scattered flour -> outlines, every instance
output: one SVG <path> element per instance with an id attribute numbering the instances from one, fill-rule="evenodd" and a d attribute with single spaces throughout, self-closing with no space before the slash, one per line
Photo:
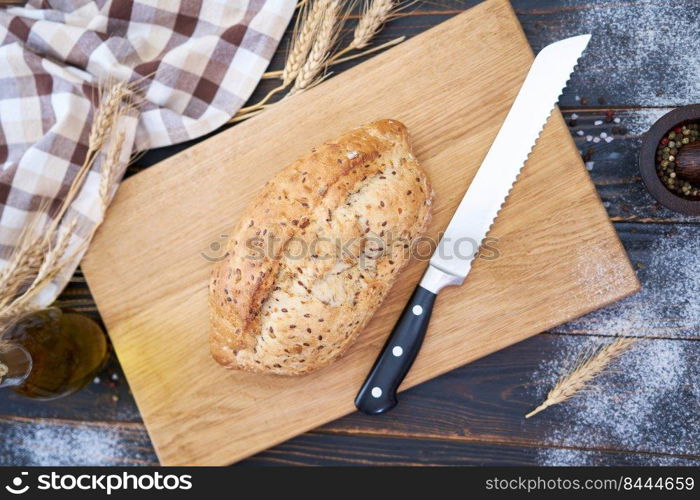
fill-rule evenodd
<path id="1" fill-rule="evenodd" d="M 648 249 L 651 256 L 649 265 L 638 272 L 643 287 L 640 293 L 557 329 L 561 332 L 592 331 L 613 335 L 618 334 L 646 337 L 613 363 L 610 370 L 597 378 L 589 390 L 562 404 L 546 410 L 540 415 L 546 442 L 555 446 L 587 448 L 591 452 L 555 448 L 542 450 L 538 458 L 543 465 L 592 465 L 608 463 L 610 456 L 595 449 L 610 448 L 641 452 L 630 465 L 659 465 L 700 464 L 700 443 L 700 347 L 700 253 L 697 248 L 699 231 L 691 227 L 681 227 L 653 242 Z M 559 355 L 541 363 L 533 378 L 533 400 L 542 400 L 558 378 L 573 366 L 587 346 L 597 346 L 603 341 L 599 338 L 564 335 L 556 338 Z M 592 257 L 587 265 L 580 261 L 582 279 L 594 282 L 612 271 Z M 689 457 L 678 459 L 664 454 L 685 455 Z"/>
<path id="2" fill-rule="evenodd" d="M 700 335 L 700 252 L 698 246 L 700 231 L 692 226 L 678 226 L 657 238 L 645 251 L 650 255 L 649 264 L 636 272 L 643 287 L 637 294 L 557 328 L 558 332 L 571 333 L 594 330 L 612 335 L 618 334 L 636 336 L 699 339 Z M 611 273 L 620 273 L 618 268 L 607 265 L 605 258 L 589 254 L 580 257 L 577 264 L 583 285 L 590 287 L 604 277 L 609 278 Z M 614 275 L 612 280 L 606 279 L 605 283 L 615 282 Z"/>
<path id="3" fill-rule="evenodd" d="M 541 465 L 548 466 L 594 466 L 609 463 L 611 458 L 610 454 L 594 451 L 561 448 L 549 449 L 546 453 L 540 454 Z M 655 466 L 682 466 L 697 465 L 697 461 L 676 457 L 655 456 L 653 461 Z M 639 456 L 620 456 L 617 463 L 620 465 L 639 466 L 649 465 L 649 457 L 644 455 Z"/>
<path id="4" fill-rule="evenodd" d="M 602 245 L 588 244 L 586 248 L 580 247 L 576 252 L 571 262 L 572 268 L 576 273 L 576 282 L 581 291 L 588 297 L 595 296 L 601 296 L 608 297 L 619 289 L 619 283 L 630 279 L 630 272 L 609 260 L 609 249 Z M 561 327 L 567 332 L 580 330 L 580 325 L 566 324 Z"/>
<path id="5" fill-rule="evenodd" d="M 597 378 L 589 390 L 564 403 L 546 410 L 551 419 L 542 414 L 546 430 L 545 440 L 548 444 L 570 447 L 621 449 L 645 453 L 700 455 L 700 395 L 692 387 L 698 375 L 700 352 L 691 341 L 656 340 L 640 341 L 611 365 L 611 369 Z M 581 355 L 582 347 L 580 339 L 563 335 L 556 340 L 562 356 L 543 362 L 532 378 L 536 382 L 537 400 L 542 399 L 561 374 L 565 373 Z M 595 465 L 595 460 L 601 460 L 602 455 L 566 452 L 556 449 L 545 449 L 540 452 L 540 461 L 544 464 L 562 464 L 568 456 L 569 462 L 565 465 Z M 644 464 L 655 465 L 667 458 L 649 455 Z M 585 341 L 592 346 L 598 344 L 600 339 L 590 338 Z M 550 421 L 560 422 L 552 427 Z M 694 462 L 700 464 L 700 458 Z"/>
<path id="6" fill-rule="evenodd" d="M 628 131 L 629 134 L 636 135 L 641 135 L 647 132 L 656 121 L 674 108 L 643 108 L 625 114 L 623 122 Z M 620 123 L 620 119 L 618 118 L 616 123 Z"/>
<path id="7" fill-rule="evenodd" d="M 124 439 L 124 434 L 113 428 L 78 425 L 68 427 L 53 425 L 16 423 L 3 436 L 0 446 L 0 466 L 99 466 L 152 464 L 158 460 L 149 452 L 139 453 L 134 444 Z M 5 462 L 14 456 L 14 463 Z"/>
<path id="8" fill-rule="evenodd" d="M 697 0 L 617 2 L 585 2 L 586 8 L 582 8 L 582 0 L 565 0 L 563 7 L 564 14 L 557 13 L 557 20 L 561 27 L 561 33 L 553 30 L 552 37 L 561 38 L 575 34 L 592 33 L 593 37 L 581 63 L 576 85 L 580 93 L 582 88 L 602 88 L 609 95 L 622 96 L 630 104 L 642 106 L 674 106 L 696 103 L 700 98 L 700 57 L 695 49 L 700 23 L 700 11 L 697 7 Z"/>

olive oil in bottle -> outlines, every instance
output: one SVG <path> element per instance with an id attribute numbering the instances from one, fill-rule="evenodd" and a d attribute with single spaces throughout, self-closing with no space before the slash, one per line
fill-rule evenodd
<path id="1" fill-rule="evenodd" d="M 3 334 L 0 340 L 0 386 L 11 386 L 14 391 L 27 397 L 39 399 L 54 399 L 71 394 L 87 385 L 104 364 L 107 353 L 107 342 L 104 333 L 97 323 L 88 317 L 74 312 L 64 311 L 54 307 L 25 316 Z"/>

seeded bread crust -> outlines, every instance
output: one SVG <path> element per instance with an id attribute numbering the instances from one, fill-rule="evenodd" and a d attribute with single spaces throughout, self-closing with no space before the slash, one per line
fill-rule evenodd
<path id="1" fill-rule="evenodd" d="M 246 210 L 232 232 L 227 245 L 227 257 L 215 265 L 211 279 L 209 296 L 211 320 L 210 344 L 213 358 L 220 364 L 232 369 L 287 375 L 300 375 L 322 367 L 339 357 L 352 343 L 384 299 L 400 271 L 410 259 L 410 243 L 425 231 L 431 213 L 432 191 L 428 180 L 412 153 L 411 142 L 405 126 L 396 120 L 381 120 L 351 131 L 316 148 L 272 178 Z"/>

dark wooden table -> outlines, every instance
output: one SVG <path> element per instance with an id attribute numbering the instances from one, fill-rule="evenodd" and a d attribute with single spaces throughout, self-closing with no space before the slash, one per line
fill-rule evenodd
<path id="1" fill-rule="evenodd" d="M 700 464 L 700 326 L 700 219 L 682 216 L 661 208 L 644 190 L 635 163 L 642 133 L 662 114 L 673 107 L 700 101 L 700 60 L 697 49 L 700 6 L 695 0 L 660 1 L 612 0 L 513 0 L 513 4 L 534 51 L 559 38 L 592 31 L 596 36 L 559 104 L 611 218 L 638 272 L 644 288 L 640 294 L 447 374 L 404 393 L 401 406 L 386 416 L 370 418 L 355 413 L 248 459 L 240 465 L 306 464 L 310 465 L 517 464 Z M 158 462 L 117 360 L 113 359 L 92 385 L 74 396 L 51 403 L 30 402 L 6 390 L 0 396 L 0 464 L 32 465 L 81 464 L 149 465 Z M 540 401 L 560 372 L 570 366 L 583 350 L 618 334 L 645 337 L 585 394 L 526 421 L 522 416 Z M 383 42 L 401 35 L 413 36 L 472 6 L 476 0 L 422 1 L 387 26 L 378 39 Z M 61 304 L 99 317 L 82 276 L 78 271 L 60 300 Z M 149 153 L 129 170 L 132 174 L 189 145 Z M 285 41 L 271 67 L 282 66 Z M 272 83 L 263 83 L 252 100 L 257 100 Z"/>

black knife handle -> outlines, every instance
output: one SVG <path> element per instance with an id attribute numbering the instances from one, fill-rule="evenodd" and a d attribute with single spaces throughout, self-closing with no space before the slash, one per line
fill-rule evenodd
<path id="1" fill-rule="evenodd" d="M 393 408 L 398 403 L 396 395 L 398 388 L 412 365 L 420 349 L 427 330 L 436 295 L 419 285 L 404 309 L 387 342 L 355 399 L 355 406 L 362 412 L 368 414 L 381 414 Z"/>

